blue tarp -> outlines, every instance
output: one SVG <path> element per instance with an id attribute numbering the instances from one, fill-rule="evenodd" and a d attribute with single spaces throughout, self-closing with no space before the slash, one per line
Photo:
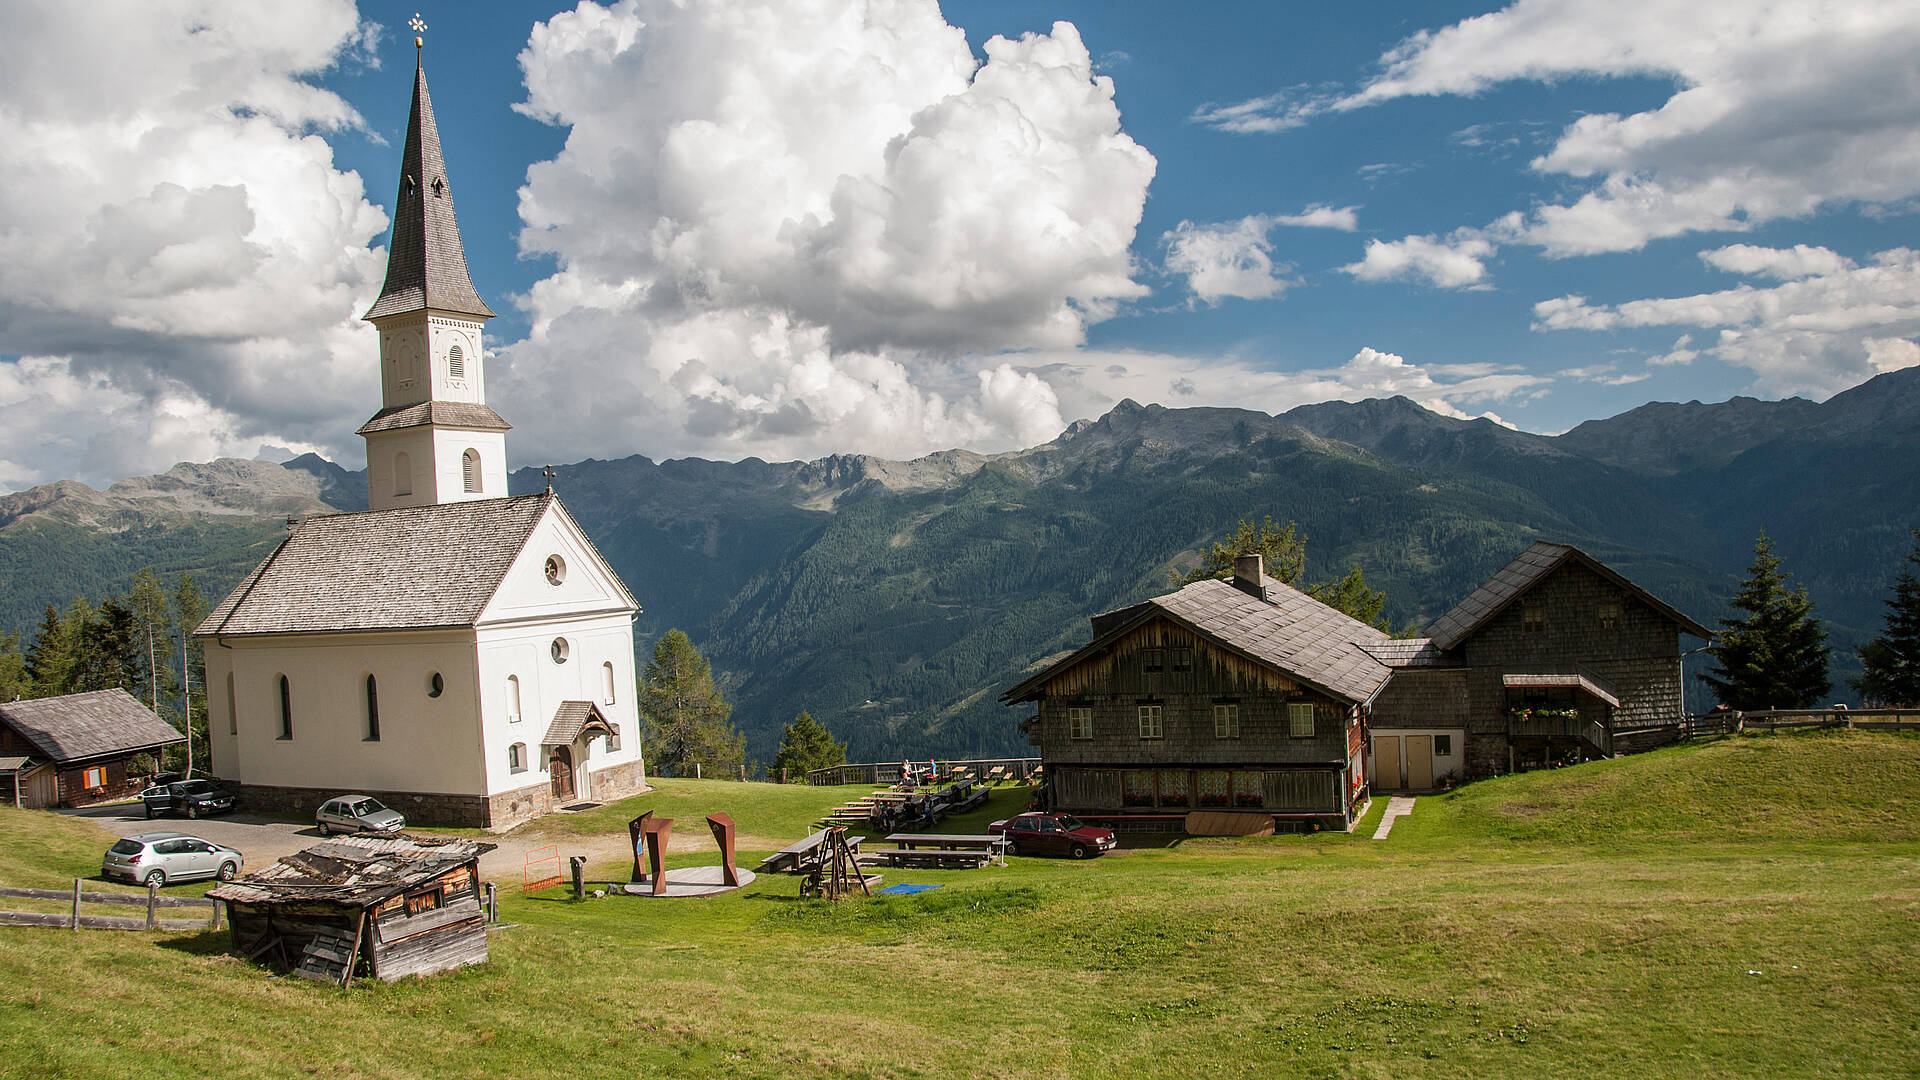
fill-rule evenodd
<path id="1" fill-rule="evenodd" d="M 903 895 L 909 895 L 939 888 L 940 884 L 916 884 L 902 883 L 877 890 L 880 894 Z"/>

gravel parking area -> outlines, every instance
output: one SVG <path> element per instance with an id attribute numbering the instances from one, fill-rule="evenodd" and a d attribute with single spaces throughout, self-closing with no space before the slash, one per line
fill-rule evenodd
<path id="1" fill-rule="evenodd" d="M 246 872 L 258 871 L 285 856 L 322 842 L 314 824 L 270 819 L 239 812 L 190 820 L 182 816 L 146 817 L 144 804 L 137 801 L 59 811 L 64 814 L 92 821 L 114 838 L 159 831 L 173 831 L 195 836 L 239 850 L 244 855 Z M 601 838 L 570 838 L 559 843 L 563 873 L 569 856 L 588 856 L 587 874 L 592 881 L 627 880 L 631 861 L 625 850 L 624 835 Z M 481 859 L 481 876 L 504 887 L 520 883 L 528 850 L 556 843 L 552 838 L 517 839 L 511 833 L 483 838 L 497 847 Z M 713 847 L 709 840 L 703 846 L 690 837 L 674 845 L 676 851 Z"/>

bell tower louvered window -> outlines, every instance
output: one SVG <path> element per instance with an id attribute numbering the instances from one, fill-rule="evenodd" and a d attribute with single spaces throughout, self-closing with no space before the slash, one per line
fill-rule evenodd
<path id="1" fill-rule="evenodd" d="M 464 353 L 459 345 L 454 345 L 449 349 L 447 363 L 449 379 L 465 379 L 465 373 Z"/>
<path id="2" fill-rule="evenodd" d="M 482 482 L 480 456 L 476 449 L 467 449 L 462 456 L 464 491 L 468 493 L 482 493 Z"/>

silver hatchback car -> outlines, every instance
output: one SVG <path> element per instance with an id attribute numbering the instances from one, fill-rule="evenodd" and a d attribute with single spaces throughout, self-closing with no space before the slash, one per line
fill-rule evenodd
<path id="1" fill-rule="evenodd" d="M 328 836 L 335 832 L 397 833 L 405 827 L 405 817 L 398 812 L 387 808 L 377 800 L 361 794 L 335 796 L 322 804 L 316 812 L 316 826 L 321 836 Z"/>
<path id="2" fill-rule="evenodd" d="M 148 883 L 164 886 L 175 882 L 211 878 L 229 882 L 243 869 L 243 856 L 238 850 L 177 832 L 152 832 L 123 838 L 111 846 L 103 858 L 101 870 L 103 877 L 135 883 Z"/>

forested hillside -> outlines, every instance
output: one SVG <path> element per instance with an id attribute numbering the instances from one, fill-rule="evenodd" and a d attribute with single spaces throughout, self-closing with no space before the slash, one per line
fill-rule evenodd
<path id="1" fill-rule="evenodd" d="M 1537 537 L 1575 543 L 1712 626 L 1764 527 L 1834 632 L 1836 698 L 1845 700 L 1854 644 L 1877 632 L 1885 592 L 1920 511 L 1920 368 L 1891 373 L 1822 404 L 1799 401 L 1650 406 L 1552 439 L 1438 416 L 1404 399 L 1311 405 L 1277 417 L 1250 411 L 1121 405 L 1043 446 L 996 456 L 955 451 L 907 463 L 844 455 L 809 463 L 595 460 L 558 468 L 554 486 L 646 608 L 638 624 L 643 652 L 666 628 L 681 627 L 713 661 L 755 758 L 770 758 L 781 727 L 805 708 L 847 742 L 853 759 L 1019 751 L 1016 717 L 996 695 L 1042 659 L 1086 641 L 1086 617 L 1166 590 L 1170 574 L 1247 516 L 1297 521 L 1308 540 L 1308 579 L 1334 578 L 1356 562 L 1387 597 L 1391 623 L 1425 625 Z M 27 631 L 47 603 L 116 592 L 140 566 L 194 571 L 217 597 L 284 532 L 286 515 L 357 508 L 361 478 L 309 457 L 283 467 L 235 461 L 185 467 L 98 493 L 67 483 L 0 499 L 0 625 Z M 512 478 L 516 493 L 546 482 L 527 469 Z"/>

